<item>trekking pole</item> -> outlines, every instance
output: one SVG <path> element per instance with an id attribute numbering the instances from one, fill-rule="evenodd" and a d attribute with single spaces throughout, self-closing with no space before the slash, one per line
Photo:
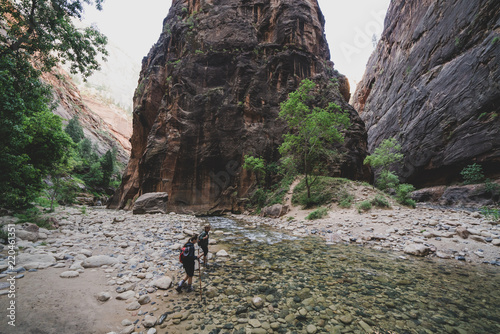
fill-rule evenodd
<path id="1" fill-rule="evenodd" d="M 201 272 L 201 265 L 199 257 L 200 255 L 200 249 L 198 249 L 198 255 L 199 269 L 199 273 L 200 289 L 200 300 L 201 304 L 203 300 L 202 293 L 202 289 Z"/>

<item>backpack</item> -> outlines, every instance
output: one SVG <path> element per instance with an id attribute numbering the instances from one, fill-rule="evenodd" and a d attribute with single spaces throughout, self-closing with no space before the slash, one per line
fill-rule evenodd
<path id="1" fill-rule="evenodd" d="M 184 262 L 185 257 L 187 257 L 189 253 L 189 250 L 187 246 L 184 246 L 181 250 L 180 254 L 179 255 L 179 262 L 182 263 Z"/>

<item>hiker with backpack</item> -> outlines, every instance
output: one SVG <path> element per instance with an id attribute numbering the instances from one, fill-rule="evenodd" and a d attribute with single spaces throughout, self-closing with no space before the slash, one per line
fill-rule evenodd
<path id="1" fill-rule="evenodd" d="M 204 228 L 204 231 L 199 235 L 198 239 L 198 243 L 199 247 L 203 250 L 203 263 L 206 267 L 208 266 L 207 261 L 208 248 L 209 240 L 209 234 L 211 227 L 208 223 Z"/>
<path id="2" fill-rule="evenodd" d="M 194 234 L 183 247 L 180 255 L 179 259 L 182 263 L 185 270 L 186 274 L 185 278 L 180 281 L 177 288 L 176 287 L 177 292 L 181 293 L 183 285 L 187 282 L 187 288 L 186 292 L 193 292 L 192 283 L 192 279 L 194 275 L 195 265 L 195 260 L 199 260 L 199 258 L 195 253 L 195 249 L 194 245 L 198 242 L 198 235 Z"/>

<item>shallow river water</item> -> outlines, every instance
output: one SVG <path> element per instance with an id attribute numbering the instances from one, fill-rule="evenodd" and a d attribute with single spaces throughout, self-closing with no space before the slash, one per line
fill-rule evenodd
<path id="1" fill-rule="evenodd" d="M 227 262 L 213 266 L 209 271 L 209 284 L 212 295 L 206 299 L 209 312 L 222 332 L 235 333 L 241 332 L 262 333 L 270 332 L 285 333 L 355 333 L 375 332 L 384 333 L 500 333 L 500 268 L 484 265 L 479 266 L 451 261 L 415 258 L 402 259 L 400 253 L 378 251 L 351 245 L 327 245 L 321 238 L 299 238 L 263 228 L 252 229 L 228 218 L 208 218 L 214 229 L 227 231 L 218 241 L 228 246 L 231 257 Z M 252 301 L 258 295 L 265 303 L 263 307 L 253 305 Z M 199 329 L 205 329 L 202 322 Z"/>

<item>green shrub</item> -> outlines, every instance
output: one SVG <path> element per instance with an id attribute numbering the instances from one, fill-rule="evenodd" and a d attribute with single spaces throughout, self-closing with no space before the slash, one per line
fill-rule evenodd
<path id="1" fill-rule="evenodd" d="M 310 208 L 316 206 L 324 205 L 330 203 L 334 200 L 339 200 L 341 196 L 335 197 L 335 194 L 342 194 L 343 186 L 347 181 L 347 180 L 339 178 L 327 177 L 319 176 L 311 187 L 311 197 L 307 197 L 307 190 L 304 179 L 295 187 L 292 199 L 292 203 L 295 205 L 301 205 L 305 208 Z"/>
<path id="2" fill-rule="evenodd" d="M 380 194 L 377 194 L 370 202 L 373 206 L 383 208 L 390 208 L 391 206 L 387 198 Z"/>
<path id="3" fill-rule="evenodd" d="M 483 169 L 482 171 L 482 166 L 476 163 L 474 163 L 474 164 L 466 166 L 460 173 L 463 178 L 464 182 L 464 184 L 473 184 L 480 183 L 484 178 Z"/>
<path id="4" fill-rule="evenodd" d="M 8 239 L 8 232 L 5 230 L 1 228 L 0 229 L 0 242 L 7 243 Z"/>
<path id="5" fill-rule="evenodd" d="M 357 207 L 358 213 L 360 213 L 365 212 L 371 210 L 372 206 L 371 202 L 367 200 L 365 201 L 363 201 L 357 204 L 356 209 Z"/>
<path id="6" fill-rule="evenodd" d="M 328 211 L 327 209 L 322 207 L 311 212 L 306 218 L 308 220 L 313 220 L 320 219 L 328 215 Z"/>
<path id="7" fill-rule="evenodd" d="M 396 189 L 396 188 L 399 183 L 399 177 L 391 171 L 385 170 L 383 171 L 382 171 L 377 179 L 376 183 L 376 187 L 381 190 L 385 191 L 389 189 Z"/>
<path id="8" fill-rule="evenodd" d="M 49 222 L 47 218 L 43 217 L 40 211 L 37 207 L 32 207 L 28 209 L 27 209 L 22 212 L 13 215 L 19 219 L 18 223 L 20 224 L 25 223 L 31 223 L 35 224 L 40 227 L 48 229 L 52 227 L 50 222 Z"/>
<path id="9" fill-rule="evenodd" d="M 410 184 L 401 184 L 397 187 L 396 192 L 396 198 L 398 202 L 398 203 L 411 207 L 415 208 L 416 204 L 416 202 L 410 198 L 411 193 L 415 190 L 414 186 Z"/>
<path id="10" fill-rule="evenodd" d="M 348 192 L 344 190 L 339 194 L 338 205 L 342 208 L 350 208 L 354 199 L 354 196 Z"/>
<path id="11" fill-rule="evenodd" d="M 490 179 L 486 179 L 484 186 L 484 191 L 489 194 L 493 196 L 497 193 L 500 192 L 500 186 L 496 183 L 492 182 Z"/>
<path id="12" fill-rule="evenodd" d="M 500 209 L 494 208 L 489 208 L 485 206 L 480 209 L 481 214 L 494 220 L 500 220 Z"/>

